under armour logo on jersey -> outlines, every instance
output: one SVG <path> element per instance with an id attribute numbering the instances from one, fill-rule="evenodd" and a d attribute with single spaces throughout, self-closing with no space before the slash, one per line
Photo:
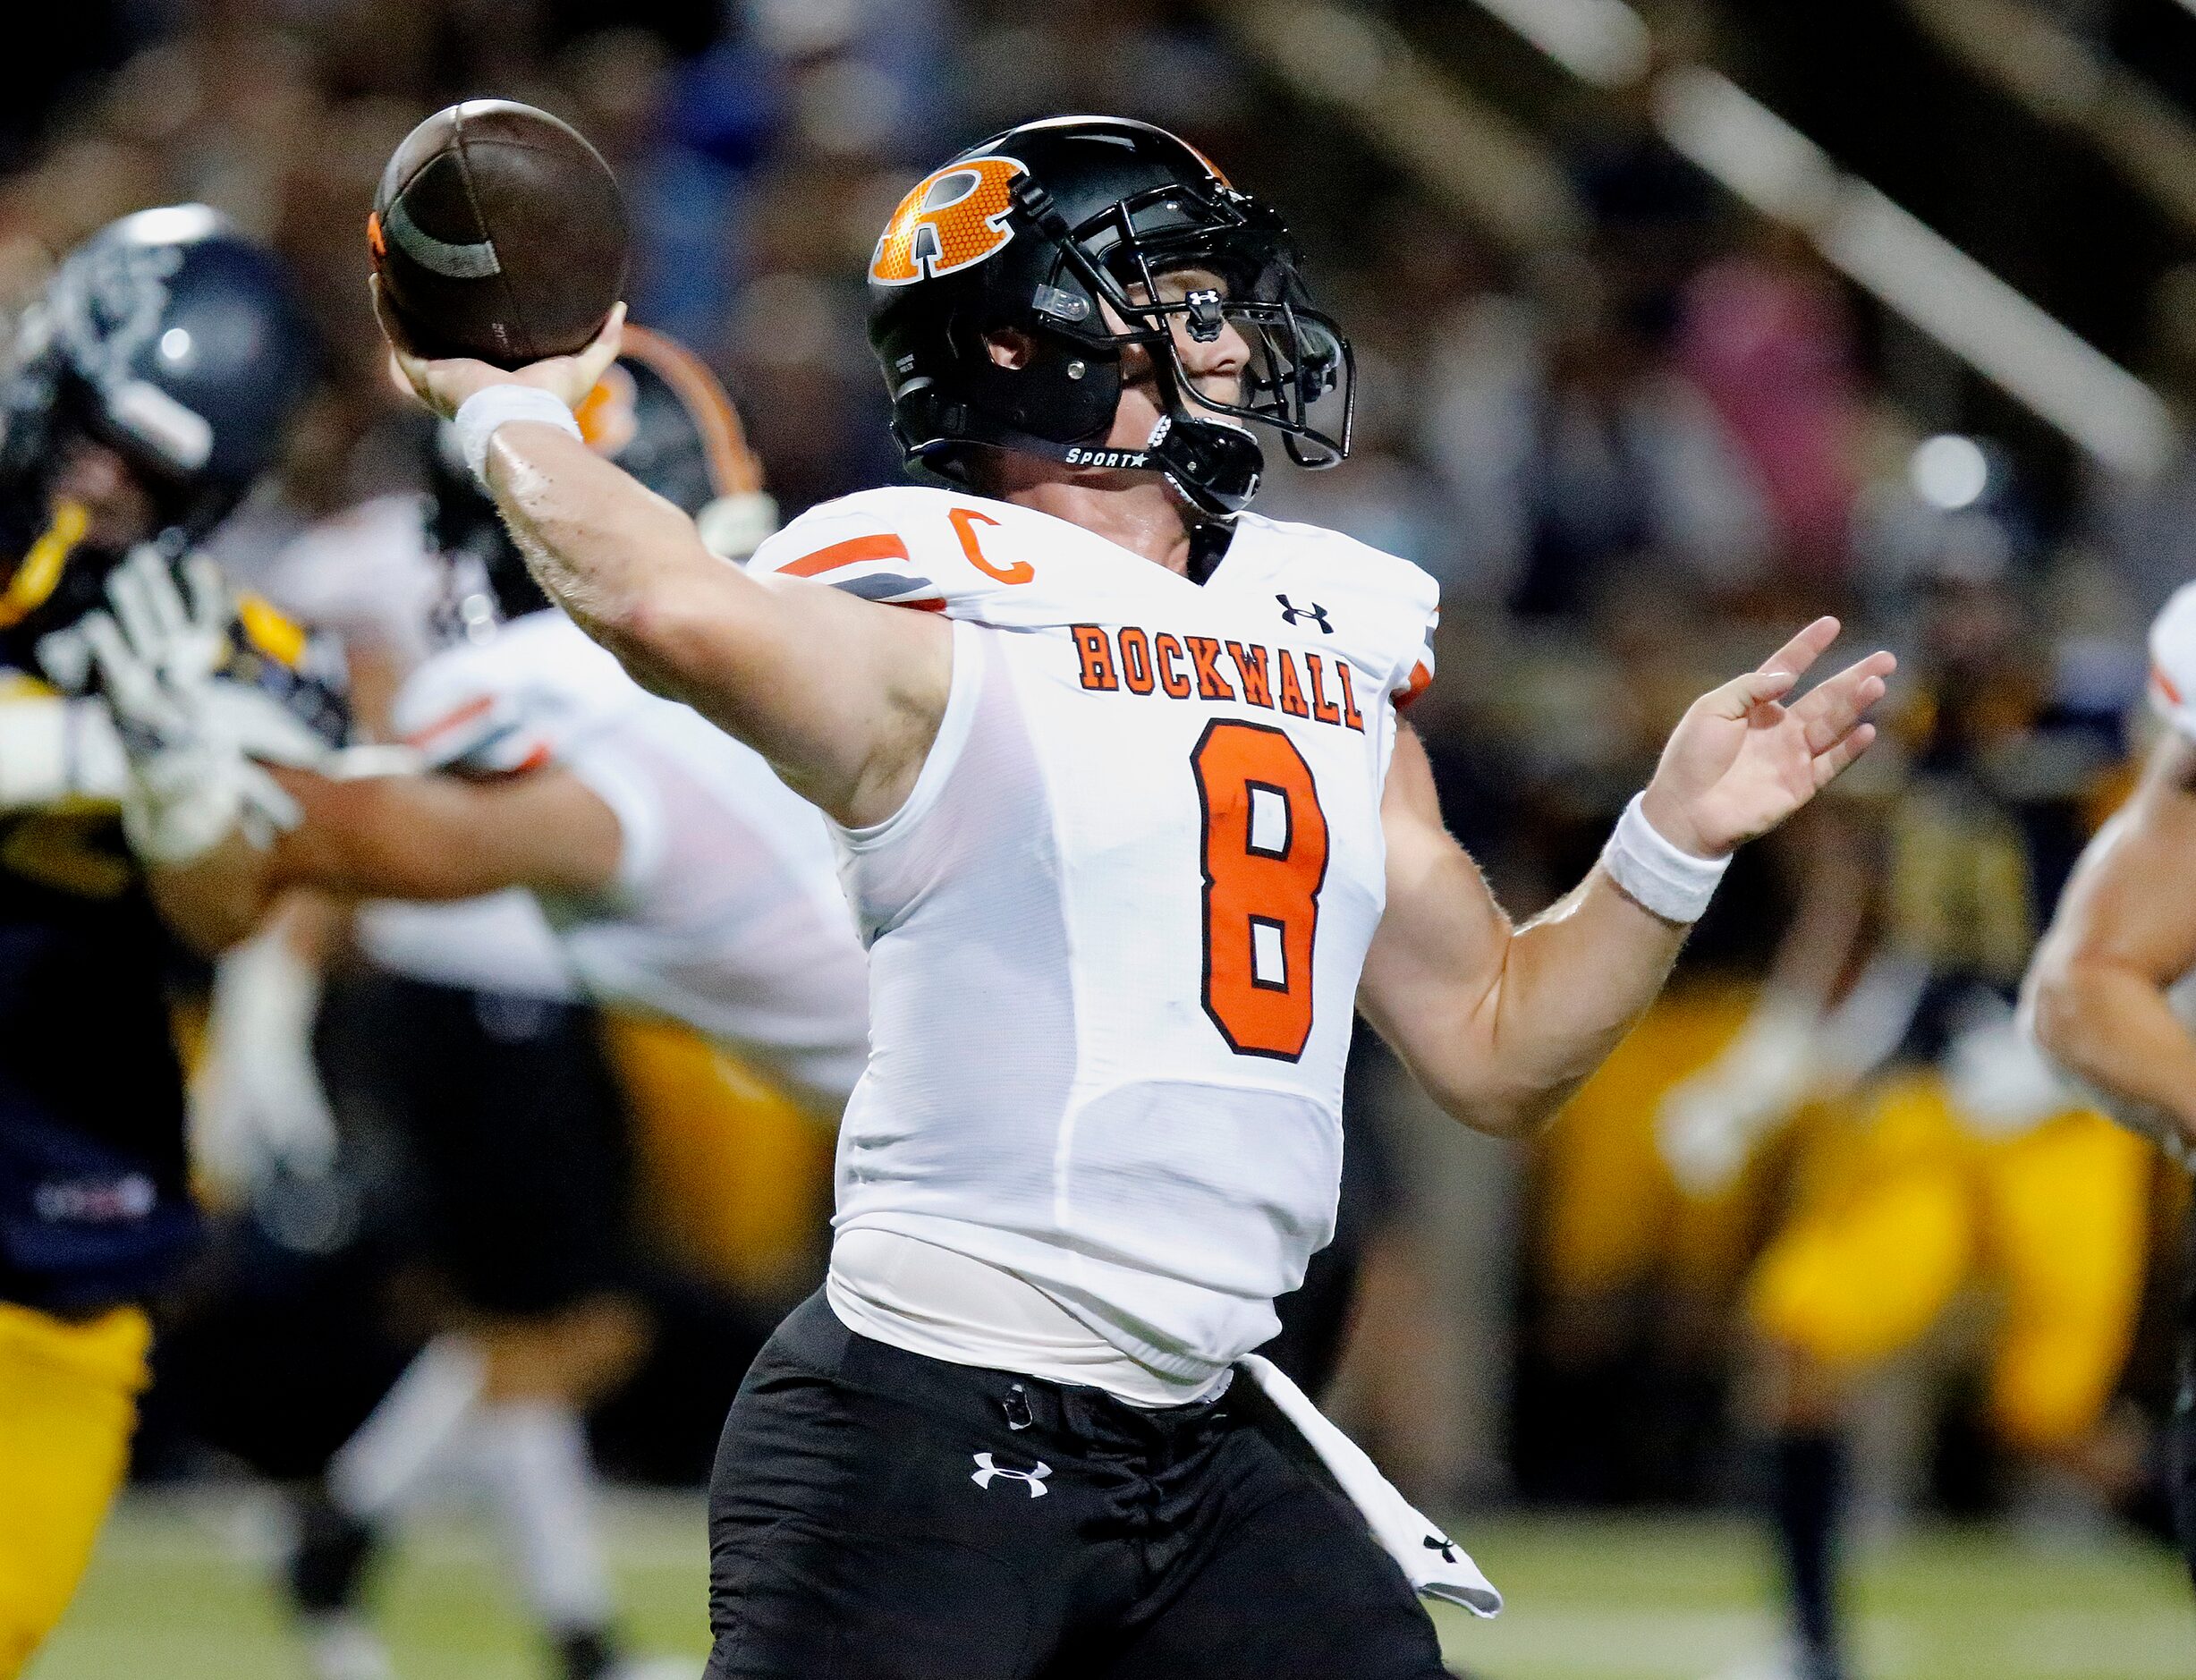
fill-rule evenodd
<path id="1" fill-rule="evenodd" d="M 1316 603 L 1308 607 L 1296 607 L 1285 594 L 1276 594 L 1276 598 L 1282 607 L 1285 621 L 1293 627 L 1303 620 L 1315 624 L 1323 633 L 1333 634 L 1333 628 L 1324 607 Z"/>
<path id="2" fill-rule="evenodd" d="M 1437 1552 L 1445 1562 L 1454 1565 L 1459 1560 L 1453 1542 L 1446 1537 L 1437 1533 L 1426 1536 L 1422 1540 L 1422 1544 L 1426 1548 Z"/>
<path id="3" fill-rule="evenodd" d="M 1048 1491 L 1043 1481 L 1052 1473 L 1050 1466 L 1040 1461 L 1036 1462 L 1033 1469 L 1025 1471 L 996 1466 L 989 1452 L 972 1454 L 972 1461 L 978 1467 L 971 1478 L 979 1487 L 987 1489 L 995 1479 L 1010 1479 L 1026 1483 L 1032 1499 L 1044 1497 Z"/>

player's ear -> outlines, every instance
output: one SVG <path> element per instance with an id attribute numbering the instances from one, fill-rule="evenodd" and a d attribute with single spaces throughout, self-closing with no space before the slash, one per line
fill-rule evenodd
<path id="1" fill-rule="evenodd" d="M 1013 370 L 1018 370 L 1028 366 L 1035 355 L 1036 344 L 1032 336 L 1019 329 L 1008 327 L 996 329 L 984 335 L 984 342 L 991 361 L 995 365 Z"/>

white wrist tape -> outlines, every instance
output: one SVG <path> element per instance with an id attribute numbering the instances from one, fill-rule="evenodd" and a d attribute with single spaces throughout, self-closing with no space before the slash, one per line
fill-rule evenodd
<path id="1" fill-rule="evenodd" d="M 1616 884 L 1632 898 L 1656 915 L 1674 922 L 1691 923 L 1702 916 L 1729 865 L 1730 858 L 1703 859 L 1679 849 L 1659 833 L 1643 813 L 1642 795 L 1634 795 L 1621 816 L 1602 853 L 1602 863 Z"/>
<path id="2" fill-rule="evenodd" d="M 501 425 L 516 420 L 539 421 L 554 426 L 577 438 L 583 435 L 571 410 L 553 394 L 536 386 L 513 383 L 489 386 L 469 396 L 455 412 L 453 424 L 463 458 L 471 472 L 487 488 L 486 464 L 490 440 Z"/>

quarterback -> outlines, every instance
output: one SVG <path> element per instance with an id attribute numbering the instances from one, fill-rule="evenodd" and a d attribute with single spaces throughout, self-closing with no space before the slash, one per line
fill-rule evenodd
<path id="1" fill-rule="evenodd" d="M 1692 708 L 1599 867 L 1542 917 L 1513 929 L 1440 822 L 1425 755 L 1399 714 L 1431 678 L 1436 586 L 1414 567 L 1334 534 L 1247 513 L 1264 459 L 1247 421 L 1277 434 L 1299 465 L 1330 465 L 1346 452 L 1352 353 L 1336 325 L 1311 307 L 1280 220 L 1174 136 L 1115 118 L 1057 118 L 995 136 L 913 186 L 870 260 L 871 329 L 905 452 L 937 485 L 869 491 L 810 512 L 735 570 L 709 556 L 689 522 L 585 449 L 566 412 L 615 349 L 615 325 L 586 353 L 522 370 L 397 356 L 418 393 L 455 422 L 538 578 L 632 673 L 751 744 L 835 822 L 871 960 L 871 1057 L 843 1124 L 829 1284 L 783 1325 L 743 1385 L 721 1444 L 711 1509 L 713 1676 L 1440 1676 L 1438 1646 L 1402 1559 L 1454 1557 L 1444 1535 L 1384 1549 L 1348 1444 L 1321 1453 L 1364 1517 L 1292 1455 L 1267 1406 L 1315 1436 L 1319 1421 L 1252 1356 L 1334 1218 L 1344 1048 L 1361 1007 L 1446 1109 L 1475 1126 L 1515 1135 L 1557 1107 L 1652 998 L 1728 852 L 1785 818 L 1862 751 L 1891 658 L 1878 653 L 1783 705 L 1837 628 L 1826 619 Z"/>

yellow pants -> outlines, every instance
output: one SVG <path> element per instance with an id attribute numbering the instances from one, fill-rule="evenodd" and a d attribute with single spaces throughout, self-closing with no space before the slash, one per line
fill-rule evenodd
<path id="1" fill-rule="evenodd" d="M 1996 1424 L 2013 1445 L 2039 1449 L 2076 1440 L 2094 1425 L 2118 1378 L 2134 1328 L 2143 1279 L 2152 1161 L 2148 1144 L 2096 1114 L 2073 1110 L 2010 1139 L 1980 1139 L 1961 1123 L 1935 1074 L 1914 1071 L 1892 1077 L 1878 1090 L 1844 1150 L 1821 1170 L 1797 1215 L 1764 1253 L 1750 1282 L 1749 1312 L 1758 1330 L 1835 1374 L 1860 1372 L 1916 1342 L 1963 1285 L 1980 1278 L 1997 1284 L 2003 1303 L 1989 1395 Z"/>
<path id="2" fill-rule="evenodd" d="M 1749 1175 L 1716 1198 L 1697 1201 L 1683 1194 L 1662 1159 L 1655 1136 L 1656 1111 L 1666 1092 L 1719 1054 L 1743 1025 L 1753 1000 L 1749 988 L 1699 982 L 1661 998 L 1554 1122 L 1537 1149 L 1534 1235 L 1537 1267 L 1549 1288 L 1561 1296 L 1591 1295 L 1656 1280 L 1718 1294 L 1736 1281 L 1746 1260 L 1756 1192 Z"/>
<path id="3" fill-rule="evenodd" d="M 60 1619 L 91 1556 L 98 1533 L 126 1469 L 138 1396 L 148 1379 L 149 1323 L 141 1310 L 124 1306 L 82 1323 L 67 1322 L 13 1303 L 0 1302 L 0 1680 L 13 1680 Z"/>
<path id="4" fill-rule="evenodd" d="M 649 1235 L 684 1263 L 742 1292 L 767 1299 L 810 1287 L 829 1215 L 834 1130 L 759 1072 L 683 1027 L 628 1015 L 606 1018 L 606 1042 L 633 1111 L 640 1182 L 640 1208 Z"/>

